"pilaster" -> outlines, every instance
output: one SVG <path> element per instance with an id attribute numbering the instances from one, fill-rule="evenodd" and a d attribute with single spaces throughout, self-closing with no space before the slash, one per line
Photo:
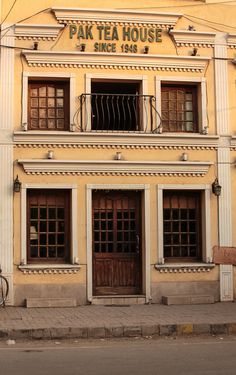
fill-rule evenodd
<path id="1" fill-rule="evenodd" d="M 14 80 L 14 49 L 10 48 L 2 47 L 0 55 L 0 130 L 0 168 L 1 172 L 0 185 L 0 262 L 3 273 L 9 280 L 10 290 L 8 304 L 13 304 L 13 192 L 12 188 L 13 182 L 13 147 L 11 139 L 12 139 L 13 127 L 13 110 Z M 10 29 L 1 40 L 1 45 L 14 46 L 14 38 Z M 4 24 L 3 27 L 4 30 L 8 25 Z"/>

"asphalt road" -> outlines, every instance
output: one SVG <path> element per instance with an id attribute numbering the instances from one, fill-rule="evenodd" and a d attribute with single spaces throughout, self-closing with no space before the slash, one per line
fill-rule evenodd
<path id="1" fill-rule="evenodd" d="M 205 375 L 236 375 L 236 337 L 225 337 L 174 339 L 145 340 L 141 339 L 104 341 L 99 340 L 93 341 L 55 342 L 25 342 L 7 346 L 5 342 L 0 343 L 0 375 L 26 375 L 30 374 L 37 375 L 107 375 L 133 375 L 168 375 L 172 374 Z"/>

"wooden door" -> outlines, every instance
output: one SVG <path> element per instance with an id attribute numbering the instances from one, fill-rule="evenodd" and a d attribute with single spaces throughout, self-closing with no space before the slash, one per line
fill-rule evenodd
<path id="1" fill-rule="evenodd" d="M 93 291 L 94 295 L 120 295 L 139 294 L 141 291 L 141 229 L 140 192 L 128 191 L 97 191 L 93 193 Z"/>

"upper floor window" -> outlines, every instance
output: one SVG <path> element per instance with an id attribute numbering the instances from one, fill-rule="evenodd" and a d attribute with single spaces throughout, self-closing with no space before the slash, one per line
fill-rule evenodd
<path id="1" fill-rule="evenodd" d="M 69 81 L 29 81 L 28 90 L 28 130 L 54 130 L 58 131 L 69 130 Z"/>
<path id="2" fill-rule="evenodd" d="M 198 112 L 197 89 L 197 85 L 175 85 L 163 84 L 161 87 L 161 108 L 162 130 L 164 132 L 198 132 Z"/>

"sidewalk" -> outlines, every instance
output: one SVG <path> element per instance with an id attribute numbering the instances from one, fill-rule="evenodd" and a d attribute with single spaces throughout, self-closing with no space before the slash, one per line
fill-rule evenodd
<path id="1" fill-rule="evenodd" d="M 56 339 L 79 338 L 96 338 L 145 336 L 196 334 L 236 334 L 236 303 L 229 302 L 227 303 L 221 303 L 198 305 L 174 305 L 170 306 L 162 305 L 101 306 L 92 305 L 69 308 L 36 308 L 10 307 L 0 308 L 0 339 Z"/>

